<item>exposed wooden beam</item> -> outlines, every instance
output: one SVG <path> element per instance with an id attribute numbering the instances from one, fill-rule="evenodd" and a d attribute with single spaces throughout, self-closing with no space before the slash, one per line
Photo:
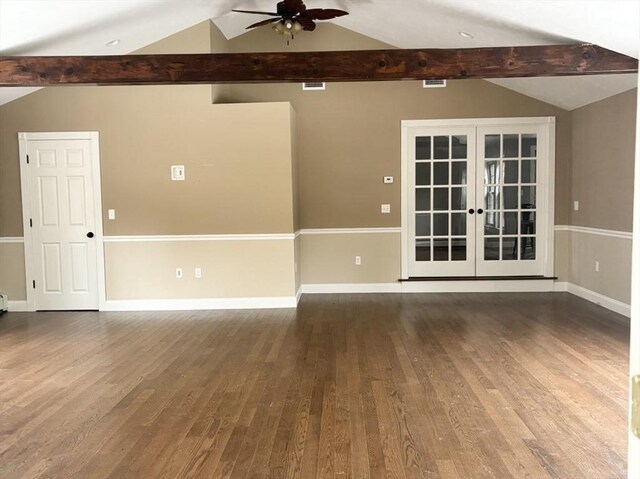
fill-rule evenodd
<path id="1" fill-rule="evenodd" d="M 316 81 L 366 81 L 561 76 L 622 73 L 638 73 L 638 60 L 591 44 L 461 49 L 368 50 L 358 51 L 251 53 L 99 56 L 19 57 L 0 57 L 0 86 L 41 86 L 89 84 L 118 85 L 225 83 L 262 83 Z"/>

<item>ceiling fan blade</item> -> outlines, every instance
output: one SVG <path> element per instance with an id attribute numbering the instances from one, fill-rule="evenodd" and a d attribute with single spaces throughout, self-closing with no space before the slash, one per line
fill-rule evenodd
<path id="1" fill-rule="evenodd" d="M 285 9 L 290 13 L 294 15 L 301 14 L 306 11 L 306 7 L 302 0 L 284 0 L 283 2 Z"/>
<path id="2" fill-rule="evenodd" d="M 275 19 L 269 19 L 258 22 L 246 27 L 247 30 L 250 29 L 273 23 L 280 21 L 279 17 Z"/>
<path id="3" fill-rule="evenodd" d="M 313 20 L 307 16 L 301 15 L 296 18 L 296 21 L 301 25 L 303 26 L 303 30 L 310 31 L 311 31 L 315 30 L 316 26 Z"/>
<path id="4" fill-rule="evenodd" d="M 326 20 L 350 14 L 344 10 L 333 9 L 328 9 L 316 8 L 306 10 L 303 15 L 313 20 Z"/>
<path id="5" fill-rule="evenodd" d="M 254 11 L 240 10 L 233 9 L 232 11 L 234 12 L 252 14 L 264 15 L 275 16 L 281 16 L 277 13 L 267 12 Z"/>

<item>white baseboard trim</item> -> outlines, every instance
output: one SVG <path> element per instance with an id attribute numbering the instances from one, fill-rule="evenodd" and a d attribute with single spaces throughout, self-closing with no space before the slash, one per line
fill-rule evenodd
<path id="1" fill-rule="evenodd" d="M 25 300 L 9 300 L 8 303 L 8 311 L 11 312 L 25 312 L 28 310 L 27 307 L 27 301 Z"/>
<path id="2" fill-rule="evenodd" d="M 190 310 L 212 310 L 235 309 L 263 309 L 286 308 L 295 308 L 297 305 L 296 295 L 289 297 L 268 297 L 224 298 L 180 299 L 122 300 L 107 300 L 102 311 L 167 311 Z"/>
<path id="3" fill-rule="evenodd" d="M 582 287 L 571 283 L 567 283 L 567 291 L 572 294 L 599 305 L 605 308 L 627 317 L 630 317 L 630 305 L 609 297 Z"/>
<path id="4" fill-rule="evenodd" d="M 303 289 L 302 285 L 300 285 L 296 293 L 296 305 L 298 304 L 303 293 L 302 289 Z"/>

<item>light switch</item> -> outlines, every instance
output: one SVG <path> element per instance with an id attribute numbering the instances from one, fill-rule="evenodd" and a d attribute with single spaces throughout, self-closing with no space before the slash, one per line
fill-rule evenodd
<path id="1" fill-rule="evenodd" d="M 111 220 L 115 220 L 116 215 L 115 214 L 115 210 L 113 209 L 109 209 L 108 212 L 108 219 Z"/>
<path id="2" fill-rule="evenodd" d="M 385 214 L 389 214 L 390 212 L 390 204 L 382 204 L 381 207 L 381 213 Z"/>
<path id="3" fill-rule="evenodd" d="M 171 166 L 171 177 L 172 181 L 184 181 L 185 179 L 185 169 L 184 165 L 175 165 Z"/>
<path id="4" fill-rule="evenodd" d="M 386 184 L 393 184 L 394 180 L 393 176 L 384 176 L 383 179 L 383 183 Z"/>
<path id="5" fill-rule="evenodd" d="M 574 201 L 573 203 L 573 207 L 574 211 L 578 211 L 579 209 L 579 201 Z"/>

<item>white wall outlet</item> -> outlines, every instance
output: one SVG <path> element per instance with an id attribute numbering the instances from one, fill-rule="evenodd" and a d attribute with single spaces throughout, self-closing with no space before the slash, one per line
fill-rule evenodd
<path id="1" fill-rule="evenodd" d="M 202 277 L 202 269 L 200 267 L 196 267 L 195 270 L 195 278 L 197 279 L 201 279 Z"/>
<path id="2" fill-rule="evenodd" d="M 574 211 L 578 211 L 579 209 L 579 201 L 574 201 L 573 203 L 573 207 Z"/>
<path id="3" fill-rule="evenodd" d="M 595 271 L 598 272 L 600 271 L 600 266 L 599 261 L 595 261 Z"/>
<path id="4" fill-rule="evenodd" d="M 184 165 L 172 165 L 171 168 L 171 177 L 172 181 L 184 181 L 185 179 L 185 169 Z"/>
<path id="5" fill-rule="evenodd" d="M 394 180 L 393 176 L 384 176 L 383 179 L 383 183 L 386 184 L 393 184 Z"/>
<path id="6" fill-rule="evenodd" d="M 362 260 L 361 256 L 355 256 L 355 265 L 360 265 L 362 264 Z"/>
<path id="7" fill-rule="evenodd" d="M 390 206 L 390 204 L 382 204 L 381 207 L 381 213 L 384 214 L 389 214 L 391 209 Z"/>
<path id="8" fill-rule="evenodd" d="M 115 220 L 116 214 L 114 209 L 109 209 L 108 212 L 108 219 L 111 220 Z"/>
<path id="9" fill-rule="evenodd" d="M 183 276 L 183 272 L 182 268 L 176 268 L 176 278 L 181 279 Z"/>

